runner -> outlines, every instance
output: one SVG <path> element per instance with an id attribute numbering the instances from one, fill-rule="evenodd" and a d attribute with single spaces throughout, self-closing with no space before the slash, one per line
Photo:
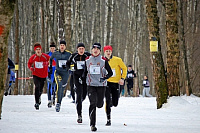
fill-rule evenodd
<path id="1" fill-rule="evenodd" d="M 87 76 L 86 83 L 87 83 L 88 95 L 90 103 L 89 109 L 89 113 L 90 121 L 91 131 L 96 131 L 97 129 L 95 125 L 96 125 L 96 107 L 101 108 L 103 107 L 104 102 L 103 100 L 105 95 L 105 91 L 107 84 L 106 78 L 107 79 L 113 75 L 112 71 L 106 59 L 100 55 L 101 50 L 101 46 L 100 43 L 94 43 L 92 47 L 92 55 L 90 56 L 86 59 L 86 68 L 85 68 Z"/>
<path id="2" fill-rule="evenodd" d="M 85 45 L 82 43 L 78 43 L 77 46 L 77 52 L 73 53 L 70 57 L 67 64 L 68 64 L 68 68 L 71 64 L 74 64 L 74 70 L 73 75 L 75 87 L 76 97 L 76 105 L 78 117 L 77 121 L 78 123 L 82 123 L 82 103 L 86 97 L 87 93 L 87 90 L 86 79 L 83 75 L 85 64 L 85 58 L 91 55 L 90 53 L 86 52 L 85 51 Z"/>
<path id="3" fill-rule="evenodd" d="M 58 112 L 60 111 L 60 108 L 63 96 L 63 90 L 64 92 L 66 85 L 67 87 L 68 76 L 69 78 L 69 71 L 68 73 L 69 68 L 67 67 L 66 63 L 69 58 L 71 54 L 71 52 L 67 51 L 66 48 L 66 42 L 62 40 L 61 42 L 60 40 L 60 43 L 59 50 L 53 53 L 50 59 L 50 62 L 49 73 L 52 73 L 52 65 L 54 64 L 52 64 L 54 57 L 56 61 L 56 69 L 54 73 L 55 78 L 57 86 L 57 90 L 56 94 L 57 98 L 57 103 L 55 108 L 57 113 Z"/>
<path id="4" fill-rule="evenodd" d="M 42 53 L 42 49 L 41 44 L 37 42 L 37 43 L 34 44 L 34 48 L 35 54 L 34 54 L 29 58 L 28 63 L 28 67 L 32 72 L 34 82 L 35 86 L 35 106 L 36 110 L 39 110 L 39 106 L 41 103 L 41 95 L 43 91 L 44 83 L 45 80 L 48 75 L 48 68 L 49 60 L 50 56 L 44 53 Z"/>
<path id="5" fill-rule="evenodd" d="M 108 45 L 104 47 L 104 54 L 105 56 L 108 60 L 108 62 L 111 68 L 113 73 L 112 77 L 111 77 L 107 80 L 108 82 L 107 84 L 105 96 L 106 100 L 106 109 L 107 121 L 106 126 L 110 126 L 111 124 L 111 106 L 117 107 L 119 98 L 120 90 L 120 85 L 124 85 L 124 80 L 126 77 L 127 72 L 127 68 L 125 64 L 124 63 L 121 58 L 117 57 L 112 55 L 112 47 L 109 45 Z"/>

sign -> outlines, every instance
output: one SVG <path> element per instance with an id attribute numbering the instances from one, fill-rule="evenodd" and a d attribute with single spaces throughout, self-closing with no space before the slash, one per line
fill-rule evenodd
<path id="1" fill-rule="evenodd" d="M 19 69 L 19 65 L 15 65 L 15 70 L 17 71 Z"/>
<path id="2" fill-rule="evenodd" d="M 158 41 L 150 41 L 150 52 L 158 52 Z"/>

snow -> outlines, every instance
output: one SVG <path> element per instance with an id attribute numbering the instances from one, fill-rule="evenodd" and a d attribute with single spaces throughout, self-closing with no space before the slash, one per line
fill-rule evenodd
<path id="1" fill-rule="evenodd" d="M 171 97 L 168 99 L 168 103 L 164 104 L 161 109 L 156 109 L 156 98 L 154 97 L 149 98 L 137 97 L 122 97 L 120 98 L 118 107 L 112 107 L 112 113 L 111 118 L 112 126 L 105 126 L 106 120 L 105 107 L 97 109 L 97 132 L 104 133 L 172 133 L 200 133 L 200 98 L 192 95 L 193 96 L 187 96 Z M 63 98 L 61 109 L 59 113 L 55 111 L 55 107 L 49 108 L 47 106 L 47 95 L 43 93 L 42 98 L 42 103 L 39 110 L 35 110 L 34 105 L 34 95 L 21 95 L 15 96 L 11 95 L 4 97 L 3 102 L 2 118 L 0 121 L 0 133 L 44 133 L 87 133 L 91 132 L 89 124 L 89 102 L 88 97 L 83 103 L 83 123 L 79 124 L 76 122 L 77 118 L 76 109 L 76 105 L 70 102 L 73 100 L 66 97 Z"/>

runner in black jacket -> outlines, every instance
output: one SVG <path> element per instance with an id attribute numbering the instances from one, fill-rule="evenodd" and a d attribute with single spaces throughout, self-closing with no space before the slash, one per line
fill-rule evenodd
<path id="1" fill-rule="evenodd" d="M 78 117 L 77 123 L 82 123 L 82 101 L 86 98 L 87 92 L 86 78 L 82 76 L 84 71 L 85 63 L 85 58 L 91 55 L 90 53 L 86 52 L 85 51 L 85 45 L 82 43 L 78 43 L 77 46 L 77 52 L 76 52 L 72 54 L 67 62 L 67 65 L 70 66 L 72 64 L 74 64 L 74 70 L 73 75 L 75 87 L 76 97 L 76 101 L 77 107 L 76 105 Z"/>

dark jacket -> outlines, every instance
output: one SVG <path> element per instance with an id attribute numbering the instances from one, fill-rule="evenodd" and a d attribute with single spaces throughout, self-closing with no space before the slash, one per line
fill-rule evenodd
<path id="1" fill-rule="evenodd" d="M 82 55 L 79 55 L 78 52 L 76 52 L 72 54 L 69 58 L 67 62 L 67 66 L 70 67 L 71 64 L 74 64 L 74 74 L 76 74 L 80 76 L 82 76 L 82 75 L 84 71 L 85 64 L 85 60 L 88 56 L 92 55 L 90 53 L 86 52 Z"/>
<path id="2" fill-rule="evenodd" d="M 11 74 L 11 69 L 14 69 L 15 67 L 14 63 L 8 58 L 8 74 Z"/>
<path id="3" fill-rule="evenodd" d="M 52 65 L 53 60 L 55 57 L 56 61 L 56 70 L 59 71 L 68 71 L 69 68 L 66 66 L 66 63 L 70 56 L 71 56 L 71 52 L 66 50 L 63 52 L 62 52 L 59 50 L 55 52 L 51 55 L 50 62 L 50 68 Z"/>

